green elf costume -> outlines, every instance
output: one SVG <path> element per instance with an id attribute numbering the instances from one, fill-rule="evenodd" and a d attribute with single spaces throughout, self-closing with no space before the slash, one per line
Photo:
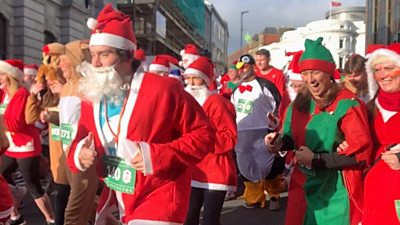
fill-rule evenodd
<path id="1" fill-rule="evenodd" d="M 314 154 L 311 168 L 305 167 L 298 162 L 293 173 L 289 187 L 289 197 L 285 225 L 356 225 L 361 221 L 362 215 L 363 189 L 363 169 L 370 163 L 371 142 L 365 105 L 357 99 L 353 93 L 334 82 L 330 90 L 331 100 L 327 105 L 322 106 L 311 97 L 300 104 L 292 103 L 288 108 L 285 114 L 283 126 L 283 140 L 284 144 L 281 150 L 288 150 L 303 146 L 308 147 Z M 322 37 L 314 41 L 307 39 L 305 43 L 305 51 L 302 55 L 299 62 L 300 71 L 313 70 L 322 71 L 330 75 L 331 81 L 335 82 L 332 77 L 335 69 L 335 64 L 332 56 L 328 49 L 322 45 Z M 343 140 L 347 141 L 349 146 L 345 151 L 337 152 L 337 147 Z"/>

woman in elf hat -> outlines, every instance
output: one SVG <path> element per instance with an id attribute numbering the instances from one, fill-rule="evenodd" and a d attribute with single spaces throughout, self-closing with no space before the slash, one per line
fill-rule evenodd
<path id="1" fill-rule="evenodd" d="M 40 156 L 42 151 L 38 128 L 33 125 L 25 123 L 25 108 L 29 93 L 22 85 L 23 81 L 23 62 L 20 60 L 6 60 L 0 62 L 0 85 L 5 94 L 0 102 L 0 113 L 3 114 L 7 137 L 9 142 L 9 146 L 2 158 L 2 162 L 0 166 L 0 174 L 4 176 L 10 184 L 14 183 L 10 176 L 13 171 L 18 167 L 22 174 L 29 192 L 33 198 L 36 204 L 43 214 L 46 220 L 50 224 L 54 222 L 52 209 L 49 197 L 42 188 L 40 182 L 39 169 Z M 24 221 L 15 208 L 11 218 L 11 224 L 20 224 Z"/>
<path id="2" fill-rule="evenodd" d="M 370 163 L 371 142 L 365 105 L 352 93 L 333 81 L 333 76 L 335 69 L 335 64 L 332 56 L 328 49 L 322 45 L 322 37 L 314 41 L 307 39 L 305 43 L 305 51 L 300 58 L 299 65 L 302 78 L 305 84 L 295 100 L 288 108 L 284 120 L 282 141 L 273 141 L 277 133 L 268 134 L 265 139 L 266 143 L 274 151 L 296 149 L 295 154 L 297 164 L 294 170 L 289 190 L 289 196 L 286 223 L 292 225 L 296 224 L 347 225 L 357 225 L 361 221 L 363 205 L 363 178 L 362 173 L 364 166 Z M 337 153 L 337 147 L 345 138 L 350 146 L 344 151 Z"/>
<path id="3" fill-rule="evenodd" d="M 396 43 L 379 49 L 372 52 L 366 64 L 368 76 L 368 89 L 370 96 L 376 96 L 369 104 L 372 136 L 374 141 L 373 158 L 375 163 L 368 173 L 365 179 L 364 210 L 363 225 L 383 224 L 388 225 L 400 225 L 400 137 L 400 53 L 400 44 Z"/>

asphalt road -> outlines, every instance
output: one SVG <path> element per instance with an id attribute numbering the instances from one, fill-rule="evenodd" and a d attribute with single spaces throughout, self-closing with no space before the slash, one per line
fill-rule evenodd
<path id="1" fill-rule="evenodd" d="M 271 211 L 267 208 L 261 209 L 247 209 L 242 206 L 243 200 L 239 199 L 227 201 L 225 201 L 221 217 L 221 225 L 284 225 L 285 210 L 287 201 L 287 197 L 283 197 L 281 203 L 281 210 L 277 211 Z M 24 200 L 24 206 L 20 209 L 21 213 L 24 217 L 28 225 L 41 225 L 45 224 L 43 217 L 35 205 L 31 197 L 27 195 Z M 287 196 L 284 193 L 283 196 Z M 268 207 L 268 201 L 267 204 Z"/>

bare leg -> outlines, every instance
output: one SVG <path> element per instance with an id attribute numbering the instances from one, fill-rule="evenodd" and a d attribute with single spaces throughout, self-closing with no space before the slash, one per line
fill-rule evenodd
<path id="1" fill-rule="evenodd" d="M 38 198 L 34 200 L 36 204 L 42 213 L 44 215 L 47 222 L 54 222 L 54 216 L 53 211 L 50 200 L 46 192 L 43 196 Z"/>

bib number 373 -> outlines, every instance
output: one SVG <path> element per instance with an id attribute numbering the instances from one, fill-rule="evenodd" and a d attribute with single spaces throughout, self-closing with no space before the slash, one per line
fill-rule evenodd
<path id="1" fill-rule="evenodd" d="M 106 186 L 113 190 L 122 192 L 127 193 L 133 193 L 135 184 L 136 176 L 136 170 L 130 165 L 126 164 L 124 160 L 118 157 L 114 156 L 105 156 L 104 159 L 106 174 L 105 182 Z"/>

